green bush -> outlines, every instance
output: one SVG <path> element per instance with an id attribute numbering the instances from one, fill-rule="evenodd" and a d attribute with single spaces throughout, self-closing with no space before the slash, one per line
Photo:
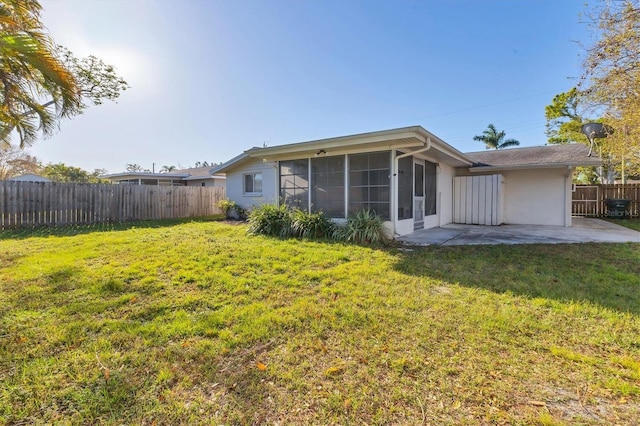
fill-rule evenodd
<path id="1" fill-rule="evenodd" d="M 248 211 L 240 206 L 239 205 L 235 205 L 233 209 L 234 209 L 235 215 L 237 219 L 245 221 L 248 217 Z"/>
<path id="2" fill-rule="evenodd" d="M 268 204 L 264 204 L 253 209 L 249 214 L 248 220 L 249 224 L 248 233 L 254 235 L 264 235 L 282 237 L 287 237 L 292 236 L 292 212 L 283 204 L 279 206 Z"/>
<path id="3" fill-rule="evenodd" d="M 222 210 L 225 215 L 226 219 L 233 219 L 246 220 L 248 216 L 247 210 L 238 205 L 233 201 L 229 199 L 226 199 L 218 201 L 217 206 Z"/>
<path id="4" fill-rule="evenodd" d="M 333 237 L 335 225 L 323 212 L 316 213 L 312 213 L 300 210 L 294 210 L 292 213 L 292 227 L 293 235 L 298 237 L 320 239 Z"/>
<path id="5" fill-rule="evenodd" d="M 217 202 L 217 207 L 221 209 L 227 218 L 232 218 L 232 211 L 234 211 L 238 207 L 235 202 L 229 199 L 224 199 Z"/>
<path id="6" fill-rule="evenodd" d="M 370 210 L 363 210 L 354 215 L 349 217 L 346 223 L 336 228 L 334 232 L 333 237 L 338 240 L 360 243 L 377 243 L 386 242 L 387 238 L 383 224 L 383 219 Z"/>
<path id="7" fill-rule="evenodd" d="M 336 225 L 323 212 L 311 213 L 297 209 L 290 210 L 285 204 L 277 205 L 266 204 L 255 208 L 249 214 L 248 220 L 249 224 L 248 233 L 254 235 L 264 235 L 282 237 L 297 237 L 319 239 L 326 238 L 357 243 L 381 243 L 387 240 L 382 218 L 370 210 L 364 210 L 348 218 L 344 225 Z"/>

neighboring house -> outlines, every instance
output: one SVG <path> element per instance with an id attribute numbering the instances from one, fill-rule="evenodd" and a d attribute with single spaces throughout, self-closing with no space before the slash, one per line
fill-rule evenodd
<path id="1" fill-rule="evenodd" d="M 16 181 L 37 182 L 51 182 L 51 180 L 45 177 L 35 174 L 25 174 L 6 179 L 9 181 Z"/>
<path id="2" fill-rule="evenodd" d="M 135 185 L 154 185 L 177 186 L 208 186 L 225 187 L 225 178 L 224 174 L 216 174 L 212 173 L 214 166 L 203 167 L 184 169 L 172 172 L 164 173 L 138 172 L 126 172 L 106 175 L 101 177 L 111 180 L 111 183 Z"/>
<path id="3" fill-rule="evenodd" d="M 390 232 L 398 236 L 408 234 L 415 230 L 453 223 L 498 225 L 503 223 L 571 226 L 572 173 L 576 166 L 601 165 L 600 160 L 587 156 L 588 147 L 578 144 L 487 151 L 464 154 L 420 126 L 409 127 L 263 148 L 253 148 L 215 168 L 211 173 L 226 173 L 226 196 L 245 209 L 264 203 L 282 203 L 313 211 L 323 211 L 332 218 L 342 219 L 362 209 L 372 209 L 383 218 Z"/>

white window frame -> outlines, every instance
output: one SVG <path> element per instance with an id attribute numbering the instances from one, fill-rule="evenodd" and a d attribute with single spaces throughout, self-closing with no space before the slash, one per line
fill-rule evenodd
<path id="1" fill-rule="evenodd" d="M 243 195 L 248 196 L 261 196 L 262 194 L 262 187 L 263 181 L 262 177 L 263 173 L 261 172 L 253 172 L 251 173 L 245 173 L 242 175 L 243 189 Z M 255 188 L 256 176 L 260 175 L 261 188 L 260 191 L 252 191 L 250 192 L 246 190 L 246 177 L 248 176 L 252 176 L 252 182 L 253 188 Z"/>

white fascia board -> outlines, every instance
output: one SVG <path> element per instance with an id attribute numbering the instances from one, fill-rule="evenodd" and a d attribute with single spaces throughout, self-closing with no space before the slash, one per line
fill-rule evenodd
<path id="1" fill-rule="evenodd" d="M 577 163 L 553 163 L 531 164 L 522 165 L 504 166 L 484 166 L 470 167 L 468 170 L 473 173 L 488 171 L 504 171 L 515 170 L 538 169 L 547 169 L 570 168 L 574 168 L 580 166 L 598 166 L 602 164 L 601 162 L 581 162 Z"/>
<path id="2" fill-rule="evenodd" d="M 247 151 L 242 153 L 222 164 L 213 168 L 209 172 L 212 174 L 220 173 L 224 173 L 240 164 L 245 160 L 249 158 Z"/>
<path id="3" fill-rule="evenodd" d="M 184 180 L 196 180 L 219 179 L 223 180 L 227 178 L 225 176 L 217 175 L 192 175 L 188 177 L 183 179 Z"/>
<path id="4" fill-rule="evenodd" d="M 245 152 L 252 157 L 268 159 L 281 156 L 286 154 L 303 153 L 307 154 L 316 152 L 320 150 L 332 150 L 339 149 L 344 151 L 351 150 L 370 145 L 381 148 L 385 147 L 390 149 L 402 144 L 404 147 L 415 146 L 420 146 L 426 143 L 426 138 L 418 131 L 419 127 L 413 127 L 400 129 L 333 138 L 283 145 L 265 148 L 254 148 Z"/>

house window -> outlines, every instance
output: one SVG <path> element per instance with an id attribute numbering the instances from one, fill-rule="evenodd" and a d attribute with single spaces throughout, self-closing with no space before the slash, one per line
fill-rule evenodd
<path id="1" fill-rule="evenodd" d="M 413 200 L 413 194 L 412 190 L 413 180 L 413 156 L 408 156 L 398 160 L 398 219 L 400 220 L 412 218 Z"/>
<path id="2" fill-rule="evenodd" d="M 328 217 L 339 218 L 345 218 L 345 156 L 334 156 L 333 157 L 311 158 L 311 181 L 312 185 L 311 194 L 311 211 L 316 212 L 323 211 Z"/>
<path id="3" fill-rule="evenodd" d="M 349 155 L 349 214 L 355 214 L 364 209 L 369 209 L 373 211 L 384 219 L 389 221 L 390 215 L 390 168 L 391 156 L 389 151 L 381 152 Z"/>
<path id="4" fill-rule="evenodd" d="M 281 201 L 288 206 L 306 210 L 308 210 L 309 204 L 309 159 L 302 159 L 300 160 L 294 160 L 282 161 L 279 163 L 280 183 L 280 193 Z"/>
<path id="5" fill-rule="evenodd" d="M 436 214 L 437 173 L 437 164 L 427 161 L 425 163 L 425 216 L 434 215 Z"/>
<path id="6" fill-rule="evenodd" d="M 262 173 L 256 173 L 243 174 L 243 191 L 245 195 L 253 195 L 262 193 Z"/>

